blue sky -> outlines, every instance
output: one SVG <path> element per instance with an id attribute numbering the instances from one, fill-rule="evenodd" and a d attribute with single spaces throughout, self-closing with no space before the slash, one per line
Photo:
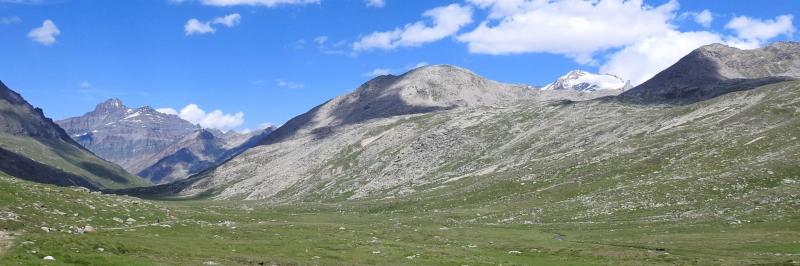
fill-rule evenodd
<path id="1" fill-rule="evenodd" d="M 755 2 L 746 0 L 669 1 L 665 0 L 641 1 L 604 0 L 600 1 L 456 0 L 402 1 L 398 0 L 189 0 L 115 1 L 63 0 L 0 0 L 0 78 L 52 118 L 59 119 L 83 114 L 105 99 L 116 96 L 132 107 L 147 105 L 179 111 L 189 104 L 195 104 L 209 115 L 214 109 L 222 112 L 207 119 L 208 126 L 229 129 L 257 128 L 262 123 L 279 124 L 331 98 L 352 90 L 378 73 L 401 73 L 415 66 L 425 64 L 451 64 L 468 68 L 485 77 L 503 82 L 545 85 L 572 69 L 613 73 L 625 79 L 640 81 L 671 64 L 688 51 L 706 43 L 721 42 L 743 48 L 755 48 L 776 40 L 795 40 L 794 14 L 800 14 L 800 4 L 795 0 L 772 0 Z M 192 18 L 196 23 L 186 27 Z"/>

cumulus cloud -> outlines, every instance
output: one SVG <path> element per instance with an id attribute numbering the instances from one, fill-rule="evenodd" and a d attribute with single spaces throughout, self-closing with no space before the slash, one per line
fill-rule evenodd
<path id="1" fill-rule="evenodd" d="M 28 33 L 28 37 L 32 40 L 46 46 L 50 46 L 56 42 L 56 36 L 61 34 L 60 30 L 55 24 L 52 20 L 47 19 L 43 21 L 42 26 L 32 30 Z"/>
<path id="2" fill-rule="evenodd" d="M 651 37 L 643 40 L 627 47 L 613 54 L 607 62 L 599 68 L 601 73 L 610 73 L 631 80 L 631 84 L 640 84 L 664 69 L 668 67 L 693 50 L 703 45 L 722 42 L 721 36 L 708 32 L 685 32 L 671 31 L 664 35 Z"/>
<path id="3" fill-rule="evenodd" d="M 233 13 L 222 17 L 218 17 L 213 19 L 209 21 L 204 22 L 194 18 L 188 20 L 184 26 L 185 35 L 198 35 L 202 34 L 213 33 L 217 30 L 211 25 L 222 25 L 228 27 L 232 27 L 237 25 L 241 23 L 241 15 L 237 13 Z"/>
<path id="4" fill-rule="evenodd" d="M 295 5 L 316 4 L 320 3 L 320 0 L 201 0 L 200 2 L 205 5 L 216 6 L 234 6 L 239 5 L 260 6 L 273 7 L 281 5 Z"/>
<path id="5" fill-rule="evenodd" d="M 424 12 L 422 16 L 432 20 L 432 26 L 423 21 L 408 24 L 401 28 L 397 28 L 391 31 L 375 32 L 363 37 L 352 45 L 355 51 L 359 51 L 375 49 L 381 49 L 388 50 L 400 47 L 416 46 L 440 40 L 456 33 L 464 26 L 472 22 L 472 15 L 473 11 L 470 7 L 457 4 L 452 4 L 447 6 L 435 8 Z"/>
<path id="6" fill-rule="evenodd" d="M 712 22 L 713 22 L 713 14 L 707 9 L 695 14 L 694 15 L 694 21 L 699 24 L 706 28 L 710 27 Z"/>
<path id="7" fill-rule="evenodd" d="M 232 27 L 239 24 L 241 22 L 241 18 L 240 14 L 236 13 L 232 13 L 234 14 L 230 14 L 223 17 L 218 17 L 213 20 L 213 24 L 220 24 L 228 27 Z"/>
<path id="8" fill-rule="evenodd" d="M 772 19 L 762 20 L 746 17 L 734 17 L 725 27 L 736 31 L 737 36 L 728 36 L 713 32 L 706 31 L 692 32 L 681 32 L 674 29 L 662 35 L 646 38 L 628 46 L 610 55 L 608 61 L 599 68 L 601 72 L 614 74 L 631 80 L 633 84 L 639 84 L 652 77 L 659 72 L 675 63 L 681 58 L 698 47 L 714 43 L 720 43 L 743 49 L 753 49 L 761 46 L 769 40 L 781 35 L 790 35 L 795 31 L 791 15 L 785 15 Z"/>
<path id="9" fill-rule="evenodd" d="M 184 27 L 185 33 L 186 36 L 193 35 L 197 35 L 216 32 L 214 31 L 216 30 L 211 27 L 210 22 L 202 22 L 197 19 L 192 18 L 187 21 Z"/>
<path id="10" fill-rule="evenodd" d="M 474 0 L 467 0 L 472 4 L 490 11 L 490 17 L 472 31 L 458 36 L 458 40 L 467 43 L 470 52 L 475 53 L 497 55 L 536 52 L 542 52 L 566 55 L 575 59 L 581 63 L 591 62 L 595 53 L 613 48 L 619 48 L 649 37 L 665 34 L 674 28 L 669 22 L 675 15 L 675 11 L 678 7 L 677 1 L 673 0 L 657 7 L 651 7 L 638 0 L 631 1 L 615 0 L 583 1 Z"/>
<path id="11" fill-rule="evenodd" d="M 725 28 L 730 29 L 736 32 L 739 38 L 751 40 L 756 40 L 763 41 L 782 35 L 789 36 L 796 31 L 793 25 L 793 15 L 783 15 L 772 19 L 763 20 L 742 16 L 735 17 L 725 25 Z"/>
<path id="12" fill-rule="evenodd" d="M 207 112 L 195 104 L 190 104 L 178 111 L 172 108 L 161 108 L 155 109 L 159 112 L 167 114 L 176 115 L 185 120 L 198 125 L 204 128 L 217 129 L 224 131 L 227 131 L 241 126 L 244 122 L 244 115 L 241 111 L 234 114 L 227 114 L 220 110 L 214 110 L 210 112 Z"/>
<path id="13" fill-rule="evenodd" d="M 381 8 L 385 6 L 385 0 L 365 0 L 365 4 L 369 7 Z"/>

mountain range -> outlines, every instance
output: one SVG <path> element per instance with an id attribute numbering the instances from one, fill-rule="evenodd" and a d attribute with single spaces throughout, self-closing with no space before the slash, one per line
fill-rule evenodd
<path id="1" fill-rule="evenodd" d="M 56 122 L 77 142 L 101 157 L 118 164 L 128 171 L 157 184 L 182 179 L 216 165 L 224 161 L 257 143 L 274 129 L 268 128 L 245 134 L 239 134 L 233 131 L 225 133 L 218 130 L 204 129 L 172 114 L 161 113 L 151 107 L 129 108 L 120 100 L 113 98 L 97 105 L 95 109 L 79 117 L 68 118 Z"/>
<path id="2" fill-rule="evenodd" d="M 378 76 L 350 92 L 320 104 L 277 128 L 244 134 L 207 129 L 148 107 L 128 108 L 119 99 L 109 99 L 85 115 L 54 122 L 0 82 L 0 264 L 198 265 L 323 264 L 395 264 L 642 265 L 684 265 L 793 264 L 800 228 L 800 164 L 800 43 L 783 42 L 748 51 L 720 45 L 703 46 L 634 89 L 615 76 L 573 71 L 542 88 L 491 81 L 467 69 L 448 65 L 428 65 L 403 74 Z"/>
<path id="3" fill-rule="evenodd" d="M 166 185 L 127 191 L 123 193 L 174 195 L 205 195 L 217 199 L 239 199 L 284 202 L 440 198 L 455 199 L 492 190 L 510 184 L 536 184 L 540 193 L 566 190 L 569 194 L 548 196 L 552 201 L 536 203 L 554 210 L 576 209 L 575 216 L 610 215 L 631 206 L 657 209 L 666 207 L 653 205 L 680 190 L 672 206 L 697 205 L 699 215 L 713 215 L 713 207 L 702 205 L 704 194 L 691 195 L 709 184 L 752 183 L 740 199 L 749 200 L 764 194 L 754 191 L 771 191 L 776 201 L 788 193 L 772 183 L 762 184 L 760 180 L 772 180 L 765 168 L 774 174 L 781 170 L 770 165 L 791 164 L 800 147 L 788 137 L 796 135 L 798 94 L 798 43 L 776 43 L 757 50 L 744 50 L 718 45 L 703 46 L 645 83 L 629 90 L 616 89 L 595 91 L 617 91 L 618 96 L 584 94 L 587 88 L 535 90 L 488 80 L 462 68 L 443 65 L 426 66 L 399 76 L 380 76 L 362 85 L 351 93 L 335 98 L 289 121 L 258 145 L 217 167 L 186 180 Z M 508 198 L 529 197 L 523 190 L 516 194 L 510 188 Z"/>
<path id="4" fill-rule="evenodd" d="M 39 182 L 70 186 L 81 186 L 96 190 L 101 189 L 144 186 L 150 183 L 130 174 L 120 167 L 96 156 L 77 143 L 62 129 L 50 119 L 46 117 L 41 109 L 35 108 L 26 101 L 17 93 L 11 90 L 4 84 L 0 82 L 0 171 L 21 178 Z"/>

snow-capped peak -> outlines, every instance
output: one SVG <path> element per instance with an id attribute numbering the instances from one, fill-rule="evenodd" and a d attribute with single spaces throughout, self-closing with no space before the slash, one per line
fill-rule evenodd
<path id="1" fill-rule="evenodd" d="M 558 79 L 556 82 L 549 84 L 540 90 L 572 90 L 580 92 L 588 92 L 602 90 L 627 90 L 631 88 L 630 82 L 613 75 L 607 74 L 595 74 L 579 70 L 573 70 Z"/>

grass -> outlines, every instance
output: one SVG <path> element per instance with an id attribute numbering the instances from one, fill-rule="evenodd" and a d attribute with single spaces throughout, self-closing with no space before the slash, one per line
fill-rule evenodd
<path id="1" fill-rule="evenodd" d="M 797 116 L 800 83 L 777 84 L 765 89 L 736 93 L 692 105 L 675 107 L 636 107 L 594 102 L 574 103 L 562 109 L 537 106 L 494 112 L 484 122 L 451 132 L 459 138 L 446 138 L 434 132 L 449 132 L 445 122 L 459 111 L 416 116 L 370 130 L 363 135 L 372 137 L 410 128 L 410 134 L 395 137 L 441 141 L 437 145 L 464 146 L 463 153 L 444 153 L 424 158 L 447 159 L 427 169 L 425 177 L 433 182 L 412 185 L 414 193 L 390 199 L 384 196 L 399 188 L 391 187 L 372 197 L 348 199 L 354 191 L 343 189 L 351 183 L 365 181 L 356 174 L 375 163 L 366 155 L 378 153 L 394 163 L 406 147 L 374 145 L 384 150 L 370 150 L 356 142 L 342 146 L 340 154 L 318 166 L 318 173 L 326 169 L 344 169 L 329 187 L 321 177 L 308 178 L 313 186 L 298 185 L 282 192 L 288 197 L 314 190 L 290 204 L 268 205 L 264 202 L 203 199 L 215 195 L 215 190 L 194 198 L 145 201 L 127 197 L 94 194 L 70 188 L 61 188 L 0 176 L 0 218 L 18 216 L 14 219 L 0 219 L 0 230 L 14 234 L 14 245 L 0 257 L 0 265 L 39 265 L 45 255 L 57 258 L 47 265 L 70 264 L 95 265 L 199 265 L 209 262 L 225 265 L 255 265 L 259 263 L 286 265 L 488 265 L 775 265 L 800 263 L 800 145 L 800 121 Z M 625 114 L 616 125 L 581 105 L 602 105 L 604 111 Z M 90 224 L 99 232 L 80 234 L 78 229 Z M 715 112 L 716 105 L 740 109 Z M 492 165 L 498 166 L 495 171 L 478 171 Z M 762 101 L 747 101 L 761 96 L 772 98 Z M 438 181 L 464 176 L 454 182 Z M 421 153 L 432 150 L 427 148 L 412 152 Z"/>
<path id="2" fill-rule="evenodd" d="M 680 222 L 611 221 L 571 223 L 503 224 L 493 218 L 483 219 L 493 210 L 469 207 L 444 208 L 431 211 L 420 208 L 391 208 L 389 203 L 371 202 L 350 202 L 338 204 L 302 204 L 275 206 L 262 206 L 254 202 L 234 201 L 147 201 L 126 197 L 94 194 L 79 190 L 32 183 L 0 175 L 0 212 L 12 212 L 20 216 L 16 221 L 0 219 L 0 228 L 15 235 L 13 247 L 0 257 L 1 265 L 200 265 L 209 261 L 224 265 L 254 265 L 260 262 L 282 265 L 340 265 L 397 265 L 414 264 L 429 265 L 494 264 L 517 265 L 572 265 L 711 264 L 740 265 L 762 263 L 784 263 L 800 260 L 800 217 L 792 216 L 776 221 L 733 224 L 712 221 Z M 75 229 L 90 224 L 99 230 L 94 233 L 76 234 Z M 44 262 L 43 256 L 55 256 L 56 262 Z M 114 218 L 126 220 L 130 217 L 137 222 L 118 223 Z M 48 233 L 40 227 L 56 228 Z"/>

